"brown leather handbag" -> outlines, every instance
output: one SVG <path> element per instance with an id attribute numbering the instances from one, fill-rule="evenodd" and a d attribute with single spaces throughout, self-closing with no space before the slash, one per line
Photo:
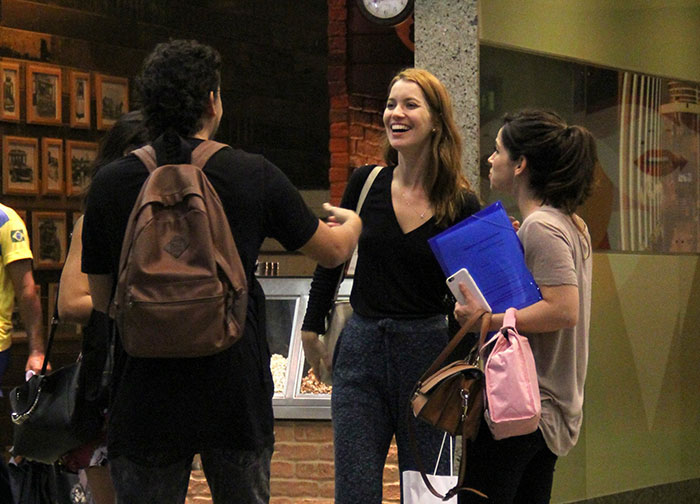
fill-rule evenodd
<path id="1" fill-rule="evenodd" d="M 468 438 L 473 439 L 478 431 L 481 415 L 483 411 L 483 372 L 476 366 L 463 360 L 452 363 L 446 366 L 427 378 L 415 392 L 412 401 L 412 409 L 416 417 L 454 436 L 463 435 L 466 428 Z"/>
<path id="2" fill-rule="evenodd" d="M 484 342 L 491 320 L 491 313 L 481 312 L 476 314 L 462 327 L 423 375 L 414 388 L 410 408 L 414 416 L 454 436 L 459 435 L 463 437 L 459 479 L 457 485 L 444 496 L 435 490 L 426 476 L 421 458 L 416 448 L 413 422 L 408 419 L 409 434 L 416 464 L 427 487 L 434 495 L 442 499 L 449 499 L 460 491 L 468 491 L 483 497 L 487 497 L 477 490 L 463 486 L 466 473 L 466 453 L 467 439 L 476 439 L 483 412 L 483 397 L 484 375 L 479 365 L 479 355 L 478 350 Z M 456 361 L 441 367 L 444 362 L 479 318 L 481 318 L 481 331 L 479 340 L 465 359 Z"/>

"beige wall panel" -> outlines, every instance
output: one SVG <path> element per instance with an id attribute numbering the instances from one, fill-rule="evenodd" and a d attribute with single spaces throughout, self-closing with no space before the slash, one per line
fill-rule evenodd
<path id="1" fill-rule="evenodd" d="M 488 0 L 480 2 L 480 37 L 482 42 L 584 61 L 615 68 L 692 81 L 700 82 L 700 35 L 700 0 L 550 0 Z"/>

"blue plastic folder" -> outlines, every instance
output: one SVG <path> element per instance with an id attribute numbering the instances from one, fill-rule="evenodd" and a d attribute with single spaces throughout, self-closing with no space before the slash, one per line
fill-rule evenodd
<path id="1" fill-rule="evenodd" d="M 522 308 L 530 305 L 542 299 L 540 291 L 525 263 L 522 245 L 500 201 L 498 201 L 430 239 L 429 244 L 447 278 L 462 268 L 466 268 L 490 305 L 494 313 L 503 313 L 508 307 Z"/>

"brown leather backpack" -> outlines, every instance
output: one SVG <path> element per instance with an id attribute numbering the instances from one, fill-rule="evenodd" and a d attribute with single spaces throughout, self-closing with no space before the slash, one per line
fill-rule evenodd
<path id="1" fill-rule="evenodd" d="M 191 164 L 175 164 L 156 166 L 155 150 L 149 145 L 134 151 L 150 172 L 141 190 L 130 215 L 122 247 L 116 290 L 110 309 L 110 315 L 115 319 L 125 352 L 134 357 L 164 358 L 197 357 L 215 354 L 230 347 L 243 335 L 247 306 L 247 285 L 246 276 L 220 199 L 202 170 L 208 159 L 226 145 L 205 140 L 193 150 Z"/>

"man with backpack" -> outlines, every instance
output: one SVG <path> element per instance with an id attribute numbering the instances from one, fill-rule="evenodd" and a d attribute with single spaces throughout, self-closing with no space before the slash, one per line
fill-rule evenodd
<path id="1" fill-rule="evenodd" d="M 273 442 L 272 381 L 264 323 L 264 294 L 253 273 L 262 239 L 273 236 L 288 250 L 299 250 L 326 267 L 342 264 L 352 253 L 362 225 L 355 212 L 327 206 L 339 225 L 330 227 L 314 216 L 285 175 L 265 158 L 211 142 L 223 113 L 220 92 L 220 57 L 214 49 L 194 41 L 175 40 L 158 45 L 144 63 L 138 83 L 152 150 L 127 156 L 102 168 L 93 180 L 87 200 L 83 233 L 82 269 L 88 275 L 94 307 L 116 317 L 117 332 L 114 373 L 108 431 L 108 445 L 111 470 L 119 503 L 184 503 L 193 455 L 199 453 L 215 503 L 269 502 L 269 476 Z M 206 223 L 217 222 L 215 197 L 208 194 L 208 182 L 220 200 L 238 253 L 222 258 L 219 230 L 202 230 Z M 218 307 L 204 318 L 192 308 L 198 300 L 211 300 Z M 216 255 L 216 263 L 203 261 L 207 267 L 196 268 L 193 252 Z M 148 248 L 139 229 L 151 233 L 152 252 L 137 252 Z M 193 166 L 208 158 L 203 167 L 204 181 L 200 181 Z M 135 204 L 139 202 L 153 216 L 137 217 Z M 134 239 L 124 240 L 128 226 L 135 226 Z M 172 181 L 174 189 L 168 194 L 167 181 Z M 167 300 L 174 291 L 178 299 Z"/>

